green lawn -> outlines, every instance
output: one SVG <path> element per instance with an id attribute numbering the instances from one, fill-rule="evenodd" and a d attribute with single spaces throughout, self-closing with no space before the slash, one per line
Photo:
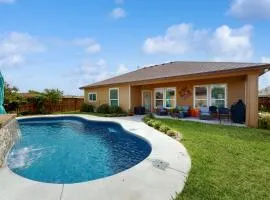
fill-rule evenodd
<path id="1" fill-rule="evenodd" d="M 175 199 L 192 199 L 196 200 L 207 199 L 255 199 L 270 199 L 270 131 L 264 130 L 226 126 L 213 125 L 191 122 L 178 121 L 166 119 L 162 119 L 161 122 L 176 130 L 180 131 L 184 137 L 183 143 L 188 150 L 192 160 L 192 167 L 185 187 L 182 193 Z"/>

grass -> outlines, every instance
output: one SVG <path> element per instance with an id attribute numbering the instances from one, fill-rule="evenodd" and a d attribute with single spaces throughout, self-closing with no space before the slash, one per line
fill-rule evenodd
<path id="1" fill-rule="evenodd" d="M 182 142 L 188 150 L 192 160 L 192 167 L 185 187 L 182 193 L 175 200 L 192 199 L 196 200 L 200 199 L 221 199 L 225 200 L 236 199 L 270 199 L 269 185 L 270 183 L 270 130 L 265 130 L 227 126 L 203 124 L 202 123 L 178 121 L 167 119 L 159 119 L 163 124 L 182 133 L 184 138 Z"/>

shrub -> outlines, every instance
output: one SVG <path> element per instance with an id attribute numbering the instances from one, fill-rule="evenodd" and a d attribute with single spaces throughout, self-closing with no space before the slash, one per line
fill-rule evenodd
<path id="1" fill-rule="evenodd" d="M 153 126 L 155 129 L 159 129 L 161 125 L 161 122 L 157 121 L 156 120 L 153 124 Z"/>
<path id="2" fill-rule="evenodd" d="M 124 112 L 116 115 L 118 116 L 116 117 L 124 117 L 128 115 L 128 113 Z"/>
<path id="3" fill-rule="evenodd" d="M 97 113 L 108 114 L 110 113 L 110 106 L 107 104 L 104 104 L 100 105 L 97 109 Z"/>
<path id="4" fill-rule="evenodd" d="M 152 119 L 147 116 L 143 118 L 143 121 L 146 123 Z"/>
<path id="5" fill-rule="evenodd" d="M 270 114 L 268 113 L 260 113 L 259 116 L 259 123 L 258 121 L 259 125 L 259 128 L 265 129 L 269 129 L 270 131 Z"/>
<path id="6" fill-rule="evenodd" d="M 170 131 L 170 128 L 169 127 L 165 125 L 161 125 L 159 128 L 160 131 L 166 134 L 169 129 Z"/>
<path id="7" fill-rule="evenodd" d="M 94 112 L 94 107 L 95 106 L 91 105 L 85 103 L 81 106 L 80 111 L 83 112 Z"/>
<path id="8" fill-rule="evenodd" d="M 148 121 L 147 124 L 148 125 L 152 127 L 154 125 L 155 121 L 155 120 L 152 119 Z"/>
<path id="9" fill-rule="evenodd" d="M 123 109 L 121 107 L 117 106 L 112 106 L 109 108 L 109 112 L 112 113 L 122 114 L 123 113 Z"/>
<path id="10" fill-rule="evenodd" d="M 153 114 L 151 113 L 146 116 L 150 118 L 150 119 L 154 119 L 155 118 Z"/>
<path id="11" fill-rule="evenodd" d="M 173 137 L 173 136 L 177 136 L 178 134 L 178 132 L 174 130 L 168 130 L 167 133 L 167 135 Z"/>

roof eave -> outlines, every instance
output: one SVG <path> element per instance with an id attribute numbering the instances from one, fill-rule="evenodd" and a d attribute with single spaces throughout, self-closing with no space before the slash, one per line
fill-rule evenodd
<path id="1" fill-rule="evenodd" d="M 84 89 L 95 88 L 103 86 L 108 86 L 122 84 L 133 83 L 145 81 L 153 81 L 168 78 L 173 78 L 180 77 L 178 78 L 189 76 L 194 76 L 209 75 L 219 73 L 235 72 L 240 71 L 245 71 L 256 70 L 256 69 L 260 70 L 260 75 L 264 74 L 265 72 L 266 74 L 265 69 L 269 68 L 270 70 L 270 64 L 263 63 L 263 64 L 256 66 L 242 68 L 223 70 L 214 71 L 199 73 L 188 74 L 177 76 L 163 77 L 159 78 L 149 79 L 135 81 L 131 81 L 127 82 L 127 81 L 112 83 L 105 84 L 101 84 L 95 85 L 95 83 L 91 85 L 88 85 L 78 88 L 82 90 Z"/>

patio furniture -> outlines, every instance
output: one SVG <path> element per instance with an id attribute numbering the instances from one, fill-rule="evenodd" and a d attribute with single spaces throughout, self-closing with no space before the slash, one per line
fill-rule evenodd
<path id="1" fill-rule="evenodd" d="M 200 115 L 199 116 L 200 120 L 211 120 L 212 118 L 210 111 L 208 107 L 201 107 L 200 110 Z"/>
<path id="2" fill-rule="evenodd" d="M 183 112 L 184 117 L 189 117 L 190 115 L 190 106 L 181 106 L 182 110 L 181 112 Z"/>
<path id="3" fill-rule="evenodd" d="M 191 109 L 191 116 L 194 117 L 199 117 L 200 115 L 200 109 L 196 108 L 192 108 L 194 109 Z"/>
<path id="4" fill-rule="evenodd" d="M 183 107 L 181 106 L 176 106 L 176 108 L 175 108 L 173 113 L 173 117 L 184 118 L 184 114 Z"/>
<path id="5" fill-rule="evenodd" d="M 156 109 L 156 114 L 161 116 L 165 116 L 169 114 L 168 113 L 167 109 L 162 106 L 158 106 Z"/>
<path id="6" fill-rule="evenodd" d="M 231 106 L 231 118 L 234 123 L 244 123 L 245 121 L 246 111 L 246 107 L 242 100 L 239 100 L 237 103 Z"/>
<path id="7" fill-rule="evenodd" d="M 223 119 L 227 119 L 229 122 L 230 118 L 230 110 L 228 108 L 220 107 L 218 110 L 218 115 L 220 123 L 221 123 L 222 118 Z"/>
<path id="8" fill-rule="evenodd" d="M 138 107 L 134 107 L 134 111 L 135 115 L 144 115 L 145 113 L 145 107 L 139 106 Z"/>
<path id="9" fill-rule="evenodd" d="M 212 118 L 216 118 L 218 115 L 217 107 L 215 106 L 210 106 L 209 109 L 210 115 L 211 113 Z"/>

